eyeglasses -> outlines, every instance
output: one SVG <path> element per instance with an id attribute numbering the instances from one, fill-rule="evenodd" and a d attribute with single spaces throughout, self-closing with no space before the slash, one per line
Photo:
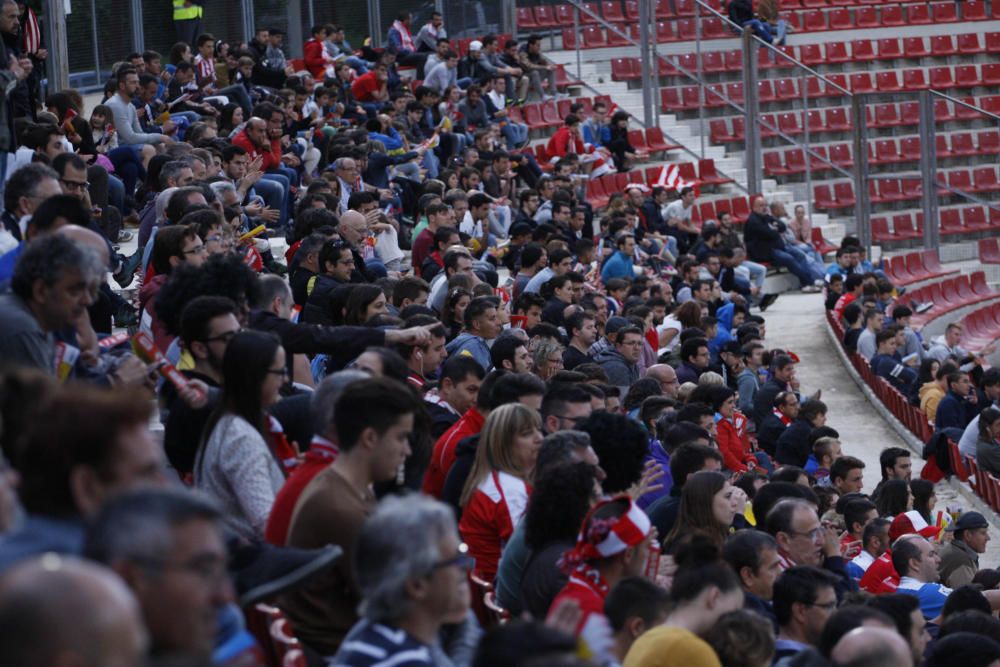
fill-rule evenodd
<path id="1" fill-rule="evenodd" d="M 565 421 L 569 422 L 575 426 L 578 425 L 588 418 L 584 416 L 570 417 L 562 415 L 554 415 L 561 421 Z"/>
<path id="2" fill-rule="evenodd" d="M 198 255 L 206 252 L 206 248 L 204 244 L 200 244 L 189 250 L 182 251 L 184 255 Z"/>
<path id="3" fill-rule="evenodd" d="M 791 531 L 787 531 L 791 535 L 806 537 L 814 541 L 822 536 L 824 530 L 821 526 L 811 530 L 807 532 Z"/>
<path id="4" fill-rule="evenodd" d="M 468 554 L 468 547 L 464 542 L 458 545 L 458 554 L 452 558 L 437 562 L 432 567 L 432 571 L 439 569 L 456 566 L 463 570 L 468 571 L 474 568 L 476 559 Z"/>
<path id="5" fill-rule="evenodd" d="M 233 339 L 241 330 L 235 330 L 233 331 L 228 331 L 213 337 L 208 337 L 200 340 L 205 343 L 212 342 L 222 342 L 227 343 Z"/>
<path id="6" fill-rule="evenodd" d="M 836 600 L 830 602 L 824 603 L 816 603 L 806 604 L 806 606 L 819 608 L 829 612 L 835 610 L 837 606 Z"/>
<path id="7" fill-rule="evenodd" d="M 288 369 L 284 367 L 280 369 L 268 369 L 267 374 L 280 376 L 284 378 L 288 378 Z"/>
<path id="8" fill-rule="evenodd" d="M 68 190 L 72 190 L 81 191 L 90 187 L 90 183 L 86 181 L 82 182 L 65 179 L 59 179 L 61 184 Z"/>
<path id="9" fill-rule="evenodd" d="M 169 563 L 162 559 L 137 557 L 135 560 L 148 569 L 163 571 L 172 570 L 187 573 L 195 576 L 207 585 L 217 585 L 228 580 L 227 561 L 223 558 L 203 557 L 194 559 L 188 562 L 180 563 Z"/>

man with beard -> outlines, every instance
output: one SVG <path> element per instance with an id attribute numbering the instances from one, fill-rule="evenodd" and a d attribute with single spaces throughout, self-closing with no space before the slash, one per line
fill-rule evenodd
<path id="1" fill-rule="evenodd" d="M 221 386 L 222 376 L 222 360 L 229 341 L 242 329 L 236 314 L 236 306 L 229 298 L 212 296 L 200 296 L 187 303 L 182 312 L 180 326 L 180 338 L 183 349 L 189 354 L 194 363 L 193 368 L 182 372 L 187 378 L 200 380 L 208 386 L 210 393 L 216 393 Z M 179 400 L 170 383 L 166 383 L 163 390 L 165 419 L 164 446 L 169 462 L 182 476 L 192 471 L 196 451 L 205 425 L 216 401 L 210 399 L 203 407 L 196 409 Z"/>

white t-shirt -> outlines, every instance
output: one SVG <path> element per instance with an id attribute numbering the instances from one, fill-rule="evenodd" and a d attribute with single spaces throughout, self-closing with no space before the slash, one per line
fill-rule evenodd
<path id="1" fill-rule="evenodd" d="M 668 330 L 673 330 L 677 332 L 665 347 L 660 348 L 657 353 L 657 356 L 673 351 L 680 343 L 680 333 L 683 327 L 679 321 L 672 315 L 667 315 L 663 322 L 655 328 L 658 337 Z"/>
<path id="2" fill-rule="evenodd" d="M 690 222 L 692 213 L 693 207 L 684 208 L 682 200 L 678 199 L 667 205 L 663 216 L 668 220 L 674 218 Z"/>

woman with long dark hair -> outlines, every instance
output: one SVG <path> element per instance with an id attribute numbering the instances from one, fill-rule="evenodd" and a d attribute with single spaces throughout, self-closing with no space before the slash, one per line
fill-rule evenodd
<path id="1" fill-rule="evenodd" d="M 904 480 L 887 480 L 881 486 L 876 501 L 878 516 L 892 520 L 895 516 L 913 509 L 913 496 L 910 490 L 909 483 Z"/>
<path id="2" fill-rule="evenodd" d="M 344 324 L 349 325 L 361 326 L 367 323 L 372 317 L 388 313 L 384 291 L 377 286 L 369 284 L 359 284 L 351 292 L 346 303 Z"/>
<path id="3" fill-rule="evenodd" d="M 694 533 L 708 538 L 718 549 L 722 546 L 729 534 L 736 512 L 732 505 L 733 488 L 722 473 L 710 471 L 702 471 L 689 476 L 683 488 L 678 516 L 670 532 L 663 543 L 664 550 L 668 550 L 677 541 L 690 538 Z"/>
<path id="4" fill-rule="evenodd" d="M 910 482 L 910 488 L 913 499 L 913 509 L 919 512 L 923 519 L 930 525 L 936 525 L 936 521 L 932 519 L 934 508 L 937 500 L 934 485 L 932 482 L 922 479 L 915 479 Z"/>
<path id="5" fill-rule="evenodd" d="M 262 536 L 275 496 L 285 480 L 282 468 L 287 452 L 281 452 L 275 445 L 274 429 L 266 410 L 279 399 L 279 391 L 287 378 L 285 352 L 278 337 L 270 332 L 244 331 L 234 336 L 227 347 L 223 359 L 223 390 L 217 407 L 207 422 L 195 464 L 194 473 L 195 485 L 218 500 L 223 509 L 224 522 L 240 536 L 249 539 L 257 539 Z"/>

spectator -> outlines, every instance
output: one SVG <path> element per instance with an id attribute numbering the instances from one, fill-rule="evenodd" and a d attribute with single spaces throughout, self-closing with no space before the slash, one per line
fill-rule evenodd
<path id="1" fill-rule="evenodd" d="M 988 522 L 979 512 L 971 511 L 962 514 L 947 530 L 953 533 L 953 539 L 942 548 L 940 554 L 940 580 L 948 587 L 954 589 L 971 582 L 979 568 L 979 554 L 984 553 L 990 539 Z"/>

